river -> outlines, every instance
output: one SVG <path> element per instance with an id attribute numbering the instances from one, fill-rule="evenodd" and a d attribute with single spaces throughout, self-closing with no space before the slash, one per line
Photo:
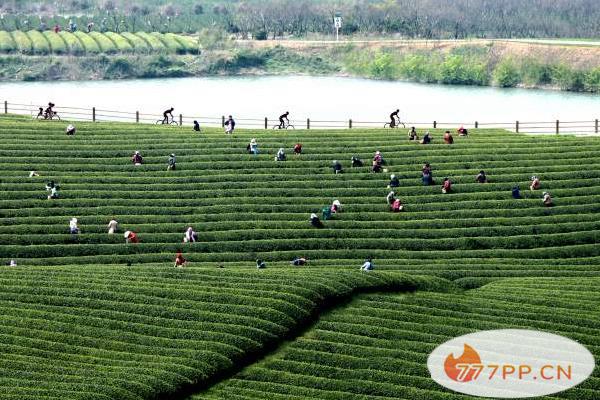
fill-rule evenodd
<path id="1" fill-rule="evenodd" d="M 591 121 L 600 117 L 600 95 L 525 89 L 508 89 L 485 87 L 435 85 L 336 77 L 277 76 L 273 77 L 226 77 L 72 82 L 20 82 L 0 83 L 0 101 L 27 104 L 33 108 L 51 101 L 58 105 L 113 110 L 159 114 L 168 107 L 175 107 L 175 115 L 214 117 L 231 114 L 244 125 L 244 119 L 274 118 L 285 111 L 290 111 L 292 119 L 302 126 L 309 117 L 312 121 L 346 120 L 353 119 L 358 125 L 362 121 L 386 121 L 391 111 L 400 108 L 402 120 L 425 124 L 435 120 L 454 124 L 479 122 L 540 121 L 570 120 L 575 121 Z"/>

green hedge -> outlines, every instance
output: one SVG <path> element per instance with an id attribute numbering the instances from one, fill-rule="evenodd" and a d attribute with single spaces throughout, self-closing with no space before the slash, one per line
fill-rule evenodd
<path id="1" fill-rule="evenodd" d="M 11 32 L 12 38 L 15 44 L 17 49 L 20 53 L 27 54 L 32 54 L 33 50 L 33 45 L 28 35 L 24 32 L 16 31 Z"/>
<path id="2" fill-rule="evenodd" d="M 598 308 L 594 306 L 598 300 L 599 278 L 591 279 L 581 285 L 581 280 L 571 279 L 513 279 L 494 282 L 469 294 L 418 293 L 412 296 L 400 295 L 363 295 L 345 307 L 324 316 L 310 331 L 276 353 L 218 384 L 201 395 L 192 398 L 227 398 L 235 396 L 263 399 L 315 397 L 327 399 L 338 398 L 342 392 L 346 397 L 373 396 L 396 398 L 400 395 L 413 399 L 464 399 L 463 395 L 449 393 L 431 380 L 426 365 L 428 355 L 437 346 L 454 337 L 480 330 L 508 328 L 538 329 L 567 336 L 585 345 L 597 357 L 599 352 L 597 332 Z M 593 376 L 581 386 L 564 392 L 565 398 L 596 398 L 600 391 L 599 380 Z"/>
<path id="3" fill-rule="evenodd" d="M 43 34 L 45 38 L 49 43 L 50 47 L 50 51 L 54 54 L 58 54 L 59 55 L 67 53 L 69 51 L 69 47 L 66 42 L 60 34 L 55 33 L 51 31 L 44 31 Z M 78 52 L 75 49 L 74 53 Z"/>
<path id="4" fill-rule="evenodd" d="M 26 33 L 32 44 L 33 53 L 38 54 L 45 55 L 50 53 L 51 51 L 50 43 L 42 33 L 35 30 L 31 30 Z"/>

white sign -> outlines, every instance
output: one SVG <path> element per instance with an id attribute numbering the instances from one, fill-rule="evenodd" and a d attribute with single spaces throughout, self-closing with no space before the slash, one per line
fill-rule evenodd
<path id="1" fill-rule="evenodd" d="M 432 379 L 441 385 L 457 392 L 475 396 L 518 399 L 549 395 L 560 392 L 573 387 L 589 378 L 595 367 L 595 360 L 589 350 L 579 343 L 564 337 L 544 332 L 531 330 L 506 329 L 476 332 L 453 339 L 439 346 L 430 354 L 427 363 Z"/>
<path id="2" fill-rule="evenodd" d="M 335 28 L 339 28 L 338 29 L 342 27 L 342 18 L 340 17 L 335 17 L 334 20 L 334 24 Z"/>

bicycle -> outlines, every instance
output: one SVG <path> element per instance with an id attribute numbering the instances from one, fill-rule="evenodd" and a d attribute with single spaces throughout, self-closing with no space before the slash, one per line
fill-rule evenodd
<path id="1" fill-rule="evenodd" d="M 283 128 L 278 124 L 273 126 L 273 130 L 283 129 L 288 130 L 286 129 L 290 129 L 294 130 L 296 128 L 293 125 L 288 122 L 287 125 L 285 122 Z"/>
<path id="2" fill-rule="evenodd" d="M 159 125 L 175 125 L 179 126 L 179 123 L 173 118 L 172 118 L 166 122 L 165 121 L 164 119 L 160 119 L 156 121 L 156 124 Z"/>
<path id="3" fill-rule="evenodd" d="M 400 125 L 402 128 L 406 128 L 405 124 L 401 121 L 399 119 L 393 127 L 392 127 L 390 122 L 384 124 L 384 129 L 389 128 L 400 128 Z"/>

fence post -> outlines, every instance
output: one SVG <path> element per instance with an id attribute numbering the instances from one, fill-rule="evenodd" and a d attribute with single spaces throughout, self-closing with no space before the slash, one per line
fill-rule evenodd
<path id="1" fill-rule="evenodd" d="M 559 132 L 559 120 L 556 120 L 556 133 L 558 136 Z"/>
<path id="2" fill-rule="evenodd" d="M 266 116 L 264 119 L 264 127 L 266 131 L 268 128 L 268 119 Z"/>
<path id="3" fill-rule="evenodd" d="M 352 119 L 349 119 L 349 129 L 352 129 L 352 125 L 353 125 Z"/>
<path id="4" fill-rule="evenodd" d="M 307 118 L 307 130 L 311 129 L 310 128 L 310 118 Z"/>
<path id="5" fill-rule="evenodd" d="M 96 109 L 94 106 L 92 109 L 92 122 L 96 122 Z"/>
<path id="6" fill-rule="evenodd" d="M 597 118 L 595 121 L 595 133 L 599 133 L 599 121 Z"/>
<path id="7" fill-rule="evenodd" d="M 179 126 L 183 126 L 183 118 L 182 114 L 179 114 Z"/>
<path id="8" fill-rule="evenodd" d="M 478 130 L 478 121 L 475 121 L 475 126 L 474 124 L 476 130 L 477 128 Z"/>
<path id="9" fill-rule="evenodd" d="M 139 123 L 140 119 L 140 116 L 139 111 L 136 111 L 136 123 Z"/>
<path id="10" fill-rule="evenodd" d="M 516 121 L 515 128 L 516 133 L 519 133 L 519 121 Z"/>
<path id="11" fill-rule="evenodd" d="M 436 129 L 437 127 L 437 121 L 433 121 L 433 128 Z"/>
<path id="12" fill-rule="evenodd" d="M 8 102 L 6 101 L 4 101 L 4 113 L 7 114 L 8 114 Z"/>
<path id="13" fill-rule="evenodd" d="M 225 127 L 225 116 L 222 116 L 222 127 Z"/>

